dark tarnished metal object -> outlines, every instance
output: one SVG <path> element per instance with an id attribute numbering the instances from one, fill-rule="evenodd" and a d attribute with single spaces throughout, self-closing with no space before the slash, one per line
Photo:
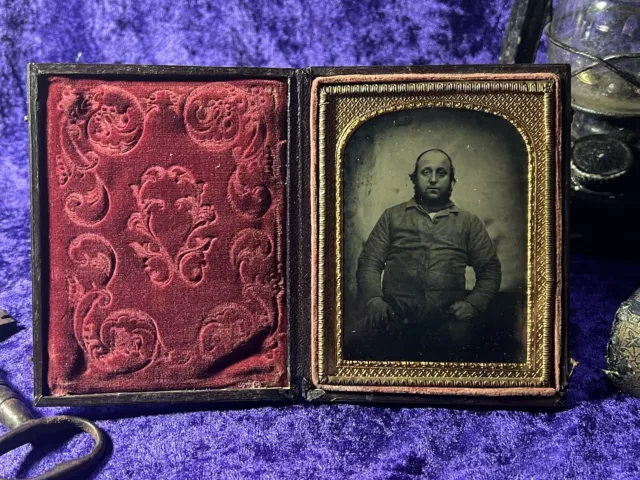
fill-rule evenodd
<path id="1" fill-rule="evenodd" d="M 550 20 L 551 12 L 551 0 L 515 0 L 513 4 L 507 25 L 499 60 L 500 64 L 534 63 L 540 40 L 545 24 Z"/>
<path id="2" fill-rule="evenodd" d="M 612 194 L 624 189 L 624 183 L 628 180 L 634 161 L 634 154 L 630 147 L 623 141 L 610 135 L 587 135 L 576 140 L 573 147 L 571 166 L 572 179 L 581 186 L 594 192 L 603 192 Z"/>
<path id="3" fill-rule="evenodd" d="M 6 311 L 0 308 L 0 342 L 8 338 L 14 334 L 19 330 L 17 323 Z"/>
<path id="4" fill-rule="evenodd" d="M 15 391 L 9 387 L 0 369 L 0 422 L 9 428 L 9 432 L 0 438 L 0 456 L 23 445 L 30 443 L 55 441 L 56 437 L 61 433 L 67 431 L 85 432 L 91 436 L 95 443 L 91 452 L 80 458 L 63 462 L 44 473 L 33 478 L 39 480 L 47 480 L 77 478 L 86 478 L 89 472 L 102 458 L 105 452 L 106 440 L 105 434 L 92 422 L 78 417 L 62 415 L 35 419 Z"/>
<path id="5" fill-rule="evenodd" d="M 604 371 L 615 386 L 625 392 L 640 397 L 640 289 L 637 289 L 631 297 L 622 303 L 616 313 L 610 338 L 607 348 L 606 360 L 608 369 Z"/>

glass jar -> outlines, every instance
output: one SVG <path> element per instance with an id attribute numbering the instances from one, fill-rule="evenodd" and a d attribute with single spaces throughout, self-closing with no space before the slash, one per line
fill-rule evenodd
<path id="1" fill-rule="evenodd" d="M 559 0 L 548 32 L 549 40 L 549 60 L 553 63 L 569 63 L 572 67 L 572 102 L 574 109 L 587 113 L 616 117 L 631 117 L 640 116 L 640 34 L 640 0 Z M 607 61 L 612 68 L 608 67 L 594 56 Z"/>

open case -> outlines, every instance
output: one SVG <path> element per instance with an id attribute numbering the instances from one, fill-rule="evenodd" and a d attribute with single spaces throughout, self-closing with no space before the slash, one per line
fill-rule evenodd
<path id="1" fill-rule="evenodd" d="M 335 401 L 533 406 L 560 406 L 566 392 L 567 238 L 566 197 L 569 112 L 568 66 L 511 66 L 285 69 L 33 64 L 29 66 L 35 398 L 37 405 L 95 405 L 148 402 L 331 402 Z"/>

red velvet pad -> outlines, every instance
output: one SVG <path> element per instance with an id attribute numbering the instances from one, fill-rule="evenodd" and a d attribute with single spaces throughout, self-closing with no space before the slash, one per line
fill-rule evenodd
<path id="1" fill-rule="evenodd" d="M 287 94 L 285 82 L 261 80 L 217 82 L 115 82 L 51 77 L 47 105 L 47 138 L 50 263 L 48 359 L 48 381 L 52 394 L 112 392 L 205 388 L 262 388 L 288 385 L 284 285 L 284 162 Z"/>

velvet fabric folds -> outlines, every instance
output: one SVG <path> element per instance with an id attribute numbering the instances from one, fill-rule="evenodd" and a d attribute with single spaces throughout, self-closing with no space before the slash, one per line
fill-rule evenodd
<path id="1" fill-rule="evenodd" d="M 192 82 L 112 81 L 51 77 L 47 101 L 47 164 L 49 232 L 48 383 L 54 395 L 106 392 L 145 391 L 204 388 L 257 388 L 287 386 L 284 244 L 284 197 L 287 84 L 271 80 Z"/>

